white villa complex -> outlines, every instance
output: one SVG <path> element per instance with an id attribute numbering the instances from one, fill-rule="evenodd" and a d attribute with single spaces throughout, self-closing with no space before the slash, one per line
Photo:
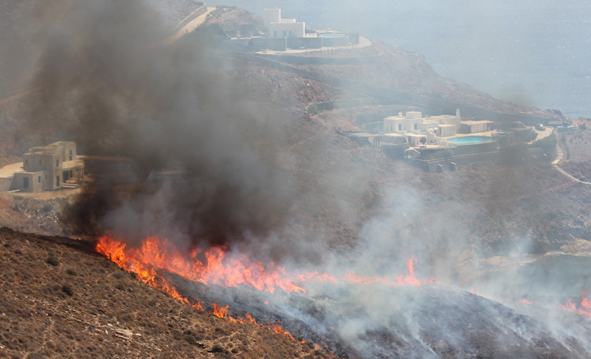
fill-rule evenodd
<path id="1" fill-rule="evenodd" d="M 459 108 L 455 116 L 451 115 L 432 116 L 423 118 L 421 112 L 415 111 L 407 111 L 404 117 L 401 112 L 396 116 L 391 116 L 384 119 L 384 134 L 396 136 L 405 136 L 408 142 L 411 147 L 418 147 L 421 143 L 421 138 L 425 138 L 424 144 L 448 147 L 449 143 L 445 138 L 455 136 L 461 129 L 461 118 Z"/>
<path id="2" fill-rule="evenodd" d="M 296 19 L 281 19 L 281 9 L 264 9 L 263 16 L 264 26 L 268 28 L 270 36 L 275 38 L 280 37 L 284 38 L 289 37 L 305 37 L 305 22 L 297 22 Z"/>
<path id="3" fill-rule="evenodd" d="M 396 116 L 391 116 L 384 119 L 384 126 L 383 131 L 385 136 L 398 137 L 405 137 L 410 147 L 418 147 L 422 145 L 437 147 L 456 147 L 447 140 L 456 136 L 460 133 L 468 134 L 491 131 L 491 121 L 462 121 L 459 108 L 454 115 L 446 115 L 423 117 L 422 112 L 416 111 L 409 111 L 403 116 L 402 111 Z"/>

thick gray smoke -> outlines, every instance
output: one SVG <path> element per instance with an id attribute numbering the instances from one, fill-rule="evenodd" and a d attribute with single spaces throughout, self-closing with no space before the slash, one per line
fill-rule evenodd
<path id="1" fill-rule="evenodd" d="M 171 47 L 154 45 L 167 35 L 158 15 L 145 1 L 100 0 L 96 1 L 69 1 L 60 7 L 63 18 L 46 26 L 44 33 L 45 50 L 40 59 L 33 85 L 44 86 L 44 90 L 30 98 L 29 127 L 46 128 L 49 132 L 60 126 L 61 137 L 75 139 L 84 154 L 94 155 L 113 154 L 127 156 L 133 160 L 132 170 L 126 171 L 125 178 L 101 177 L 94 186 L 89 187 L 65 213 L 65 221 L 72 232 L 90 234 L 108 231 L 116 236 L 131 239 L 157 235 L 191 240 L 206 244 L 239 241 L 246 235 L 265 237 L 286 220 L 286 215 L 298 190 L 277 164 L 278 145 L 282 135 L 281 121 L 271 115 L 272 105 L 244 96 L 249 92 L 233 83 L 212 64 L 220 58 L 208 58 L 204 49 L 195 44 Z"/>
<path id="2" fill-rule="evenodd" d="M 208 45 L 189 42 L 168 46 L 157 45 L 168 34 L 158 14 L 144 0 L 45 0 L 47 24 L 38 38 L 44 49 L 32 85 L 43 89 L 30 96 L 27 107 L 28 126 L 37 132 L 58 133 L 60 138 L 76 140 L 82 154 L 123 156 L 131 160 L 125 169 L 100 176 L 64 211 L 64 224 L 71 233 L 94 235 L 107 232 L 131 240 L 141 240 L 152 234 L 175 240 L 179 247 L 238 244 L 230 249 L 273 259 L 322 262 L 311 270 L 325 271 L 342 279 L 350 270 L 363 277 L 379 276 L 391 279 L 406 270 L 404 265 L 413 255 L 425 269 L 422 279 L 434 274 L 446 285 L 456 273 L 456 259 L 472 246 L 459 202 L 447 202 L 446 214 L 425 218 L 425 207 L 441 205 L 412 189 L 411 185 L 396 188 L 380 182 L 372 195 L 385 194 L 380 198 L 362 198 L 365 190 L 361 185 L 373 174 L 357 170 L 353 165 L 326 169 L 325 163 L 339 162 L 341 153 L 327 161 L 321 161 L 323 136 L 307 133 L 308 141 L 294 145 L 301 153 L 289 153 L 284 143 L 289 131 L 298 131 L 297 126 L 285 126 L 280 106 L 264 101 L 220 69 L 227 60 Z M 460 308 L 466 297 L 452 290 L 420 292 L 382 285 L 360 286 L 341 283 L 342 287 L 323 284 L 310 288 L 309 296 L 316 296 L 318 305 L 331 308 L 337 335 L 358 348 L 369 350 L 377 337 L 386 342 L 393 337 L 425 348 L 424 357 L 436 356 L 429 348 L 438 342 L 422 343 L 425 328 L 441 332 L 441 339 L 465 347 L 462 335 L 469 335 L 469 328 L 455 323 L 466 318 L 459 313 L 452 323 L 443 316 L 430 319 L 430 313 Z M 310 216 L 330 222 L 336 212 L 362 228 L 357 249 L 342 256 L 323 254 L 323 228 L 313 228 L 300 220 L 311 207 Z M 513 313 L 486 302 L 476 321 Z M 520 332 L 519 320 L 496 322 L 498 331 Z M 361 210 L 373 214 L 371 221 L 359 214 Z M 370 154 L 355 160 L 371 162 Z M 301 161 L 307 154 L 315 159 Z M 445 332 L 449 323 L 455 331 Z M 521 336 L 518 346 L 526 342 Z"/>

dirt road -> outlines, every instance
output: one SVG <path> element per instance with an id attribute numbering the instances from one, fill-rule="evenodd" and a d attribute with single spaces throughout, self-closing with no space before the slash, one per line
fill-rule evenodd
<path id="1" fill-rule="evenodd" d="M 207 12 L 201 15 L 190 22 L 182 28 L 175 34 L 162 41 L 160 44 L 163 45 L 170 45 L 187 33 L 191 32 L 204 22 L 207 15 L 215 9 L 215 7 L 207 7 Z"/>

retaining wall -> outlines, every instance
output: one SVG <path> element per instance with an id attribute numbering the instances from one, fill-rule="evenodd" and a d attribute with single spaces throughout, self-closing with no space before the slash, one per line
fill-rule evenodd
<path id="1" fill-rule="evenodd" d="M 171 32 L 172 34 L 176 34 L 176 33 L 190 22 L 207 12 L 207 6 L 208 5 L 205 4 L 196 10 L 186 18 L 179 23 Z"/>

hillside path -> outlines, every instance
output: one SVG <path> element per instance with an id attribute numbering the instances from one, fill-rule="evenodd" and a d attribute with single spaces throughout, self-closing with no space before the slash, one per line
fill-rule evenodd
<path id="1" fill-rule="evenodd" d="M 583 184 L 590 185 L 591 185 L 591 182 L 582 181 L 580 180 L 568 173 L 557 164 L 562 160 L 563 156 L 563 152 L 559 144 L 558 143 L 556 147 L 557 149 L 557 157 L 552 163 L 553 167 L 564 175 L 571 179 L 572 180 Z"/>
<path id="2" fill-rule="evenodd" d="M 206 12 L 188 23 L 175 34 L 167 38 L 160 43 L 162 45 L 170 45 L 187 33 L 191 32 L 204 22 L 208 14 L 216 9 L 215 7 L 207 7 L 207 12 Z"/>

